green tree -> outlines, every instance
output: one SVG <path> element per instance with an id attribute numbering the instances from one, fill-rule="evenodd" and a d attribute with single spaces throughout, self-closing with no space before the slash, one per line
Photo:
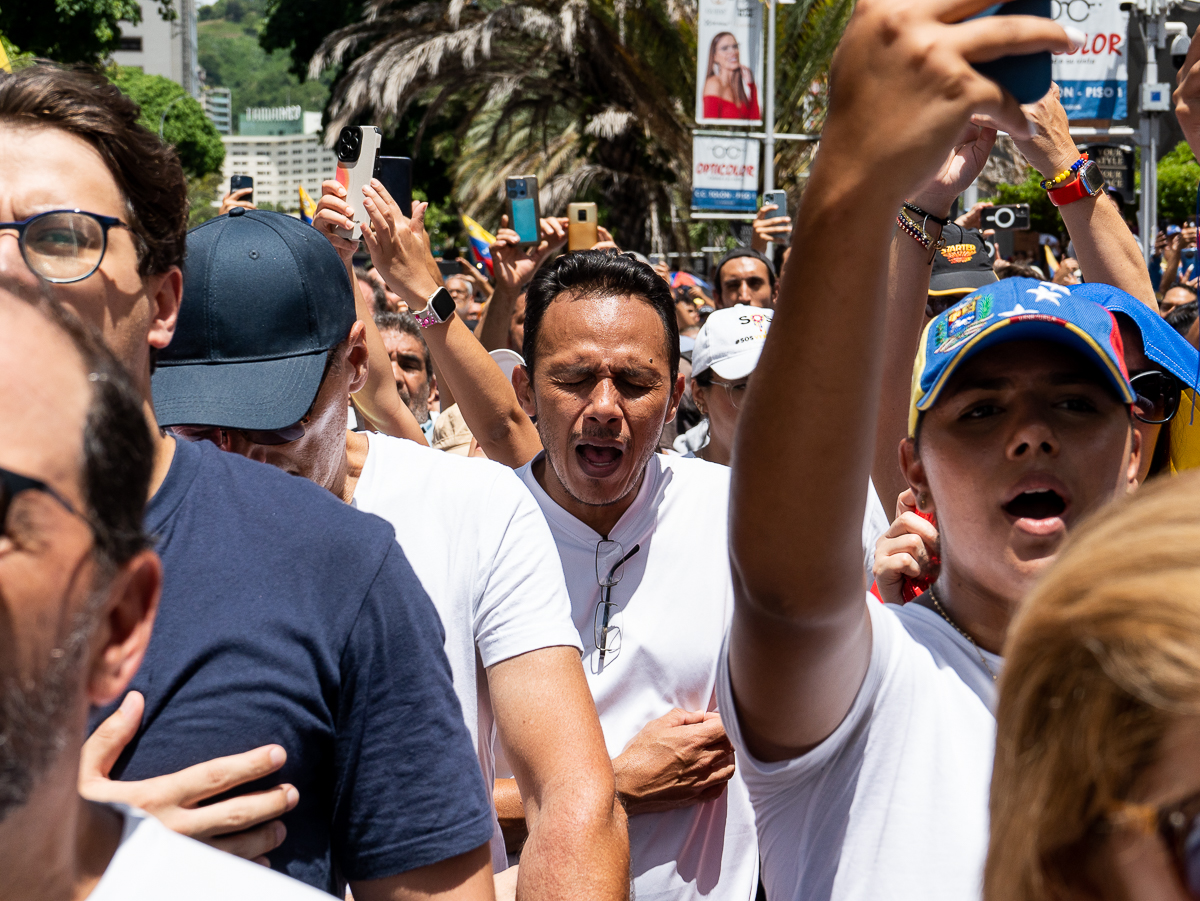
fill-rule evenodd
<path id="1" fill-rule="evenodd" d="M 282 49 L 288 52 L 290 60 L 290 71 L 302 81 L 307 77 L 309 62 L 326 36 L 336 30 L 352 24 L 362 16 L 363 0 L 266 0 L 266 20 L 259 40 L 264 50 L 271 52 Z"/>
<path id="2" fill-rule="evenodd" d="M 185 172 L 191 176 L 199 178 L 221 170 L 225 152 L 220 136 L 198 102 L 190 96 L 176 83 L 162 76 L 148 75 L 133 67 L 115 67 L 110 73 L 111 81 L 141 106 L 141 124 L 151 131 L 158 133 L 176 149 Z"/>
<path id="3" fill-rule="evenodd" d="M 5 0 L 0 6 L 0 33 L 23 52 L 67 63 L 82 62 L 96 64 L 104 60 L 118 47 L 120 39 L 119 22 L 123 20 L 136 24 L 141 21 L 141 9 L 137 0 Z M 159 0 L 159 15 L 170 21 L 178 16 L 171 0 Z"/>
<path id="4" fill-rule="evenodd" d="M 1197 187 L 1200 182 L 1200 165 L 1186 142 L 1181 142 L 1158 162 L 1158 213 L 1160 219 L 1181 222 L 1196 216 Z"/>

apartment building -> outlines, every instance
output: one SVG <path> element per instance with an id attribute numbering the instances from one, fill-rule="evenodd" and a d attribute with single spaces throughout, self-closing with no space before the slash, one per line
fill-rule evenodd
<path id="1" fill-rule="evenodd" d="M 225 147 L 224 176 L 227 182 L 234 173 L 254 177 L 254 197 L 256 204 L 268 203 L 280 205 L 287 210 L 299 210 L 298 186 L 302 185 L 314 200 L 319 199 L 321 182 L 333 176 L 337 161 L 336 154 L 321 144 L 321 113 L 303 111 L 300 106 L 248 110 L 239 116 L 239 134 L 221 137 Z"/>

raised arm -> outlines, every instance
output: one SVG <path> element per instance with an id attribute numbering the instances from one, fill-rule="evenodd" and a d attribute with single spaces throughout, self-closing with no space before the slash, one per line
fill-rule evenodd
<path id="1" fill-rule="evenodd" d="M 1140 299 L 1158 313 L 1158 305 L 1148 271 L 1137 240 L 1125 222 L 1117 205 L 1106 192 L 1102 191 L 1093 197 L 1086 197 L 1058 208 L 1074 245 L 1077 260 L 1085 280 L 1113 285 Z M 1067 169 L 1079 158 L 1079 153 L 1070 135 L 1067 114 L 1059 99 L 1059 89 L 1056 83 L 1042 100 L 1024 108 L 1035 129 L 1032 139 L 1016 141 L 1016 146 L 1044 179 L 1050 179 Z"/>
<path id="2" fill-rule="evenodd" d="M 439 390 L 445 385 L 454 395 L 465 420 L 486 456 L 515 468 L 529 461 L 542 447 L 535 428 L 520 406 L 513 387 L 474 335 L 457 316 L 422 331 L 437 369 Z M 425 203 L 413 203 L 413 218 L 407 217 L 376 179 L 365 190 L 364 206 L 371 220 L 371 228 L 364 230 L 364 240 L 373 262 L 388 284 L 414 310 L 422 310 L 438 285 L 429 270 L 429 254 L 423 226 Z"/>
<path id="3" fill-rule="evenodd" d="M 1028 135 L 1029 126 L 1014 99 L 974 70 L 968 62 L 1069 46 L 1064 30 L 1049 20 L 1009 15 L 948 26 L 987 7 L 985 0 L 859 0 L 835 57 L 831 73 L 831 106 L 817 159 L 801 205 L 774 319 L 737 428 L 731 501 L 731 559 L 736 596 L 728 663 L 741 729 L 751 752 L 766 761 L 793 757 L 825 739 L 846 715 L 868 669 L 871 635 L 862 577 L 861 540 L 863 486 L 871 469 L 882 364 L 888 251 L 896 214 L 907 195 L 935 175 L 972 113 L 984 113 L 1013 134 Z M 854 266 L 844 265 L 844 234 L 857 236 Z"/>
<path id="4" fill-rule="evenodd" d="M 507 346 L 511 321 L 518 298 L 529 281 L 544 262 L 559 252 L 567 241 L 567 220 L 563 218 L 541 219 L 540 224 L 541 241 L 537 247 L 521 248 L 518 234 L 508 227 L 507 216 L 502 216 L 496 242 L 490 247 L 496 285 L 487 309 L 475 331 L 484 348 L 489 351 Z"/>

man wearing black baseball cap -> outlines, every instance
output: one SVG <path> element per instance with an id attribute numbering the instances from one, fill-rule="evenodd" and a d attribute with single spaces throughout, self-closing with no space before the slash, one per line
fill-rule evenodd
<path id="1" fill-rule="evenodd" d="M 487 461 L 467 460 L 387 435 L 346 430 L 346 400 L 367 378 L 368 354 L 347 271 L 352 245 L 344 241 L 335 248 L 318 229 L 275 213 L 236 213 L 204 224 L 189 233 L 184 305 L 172 344 L 160 358 L 154 382 L 158 421 L 188 438 L 212 440 L 218 447 L 311 480 L 348 504 L 392 522 L 401 548 L 440 614 L 453 683 L 488 788 L 495 778 L 492 734 L 497 732 L 529 809 L 529 833 L 520 868 L 522 897 L 551 899 L 587 894 L 598 901 L 617 901 L 628 894 L 628 839 L 604 739 L 580 660 L 581 646 L 553 536 L 534 499 L 509 468 Z M 503 835 L 490 813 L 493 869 L 508 868 Z"/>
<path id="2" fill-rule="evenodd" d="M 997 281 L 988 247 L 981 234 L 977 230 L 948 226 L 945 242 L 934 255 L 929 285 L 927 315 L 932 318 L 977 289 Z"/>

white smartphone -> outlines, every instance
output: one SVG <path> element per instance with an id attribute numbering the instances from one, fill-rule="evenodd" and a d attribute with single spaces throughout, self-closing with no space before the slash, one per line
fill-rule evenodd
<path id="1" fill-rule="evenodd" d="M 373 177 L 380 175 L 379 152 L 382 136 L 379 128 L 372 126 L 349 126 L 342 129 L 335 148 L 338 158 L 335 179 L 347 189 L 346 201 L 351 208 L 355 222 L 354 228 L 350 231 L 340 228 L 333 229 L 339 237 L 355 240 L 361 239 L 361 227 L 369 218 L 363 206 L 363 189 Z"/>

